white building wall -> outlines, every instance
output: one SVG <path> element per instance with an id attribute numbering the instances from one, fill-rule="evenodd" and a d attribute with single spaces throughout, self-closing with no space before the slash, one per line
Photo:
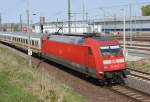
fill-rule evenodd
<path id="1" fill-rule="evenodd" d="M 85 24 L 78 22 L 79 23 L 75 23 L 73 24 L 72 22 L 71 27 L 71 33 L 82 33 L 93 32 L 93 31 L 97 32 L 101 32 L 102 31 L 101 28 L 102 28 L 101 25 L 97 25 L 93 26 L 86 24 Z M 62 26 L 62 24 L 54 24 L 48 23 L 50 24 L 45 24 L 43 27 L 43 32 L 54 33 L 58 31 L 59 30 L 59 32 L 64 33 L 68 33 L 68 25 L 66 22 L 64 25 L 64 22 Z M 36 32 L 40 32 L 40 26 L 39 25 L 35 25 L 36 29 L 35 30 Z M 63 28 L 61 30 L 58 29 Z"/>

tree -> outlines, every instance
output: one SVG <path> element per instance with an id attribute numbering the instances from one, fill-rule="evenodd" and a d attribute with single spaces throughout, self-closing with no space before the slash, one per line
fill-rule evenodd
<path id="1" fill-rule="evenodd" d="M 150 16 L 150 5 L 145 5 L 147 6 L 143 6 L 141 9 L 142 11 L 142 15 L 145 16 Z"/>

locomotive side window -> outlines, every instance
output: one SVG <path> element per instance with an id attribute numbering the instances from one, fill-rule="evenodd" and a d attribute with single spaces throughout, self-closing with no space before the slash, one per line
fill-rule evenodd
<path id="1" fill-rule="evenodd" d="M 117 46 L 106 46 L 100 47 L 100 52 L 101 50 L 102 55 L 113 55 L 111 54 L 115 55 L 122 54 L 121 47 L 120 49 L 119 45 L 115 45 Z"/>
<path id="2" fill-rule="evenodd" d="M 91 55 L 92 55 L 92 51 L 91 48 L 88 48 L 88 54 Z"/>

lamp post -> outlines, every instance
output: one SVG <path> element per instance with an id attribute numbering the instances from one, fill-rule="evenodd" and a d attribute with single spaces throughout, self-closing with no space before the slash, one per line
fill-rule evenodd
<path id="1" fill-rule="evenodd" d="M 105 28 L 106 22 L 105 21 L 106 13 L 104 9 L 102 8 L 99 9 L 103 12 L 104 22 L 103 20 L 104 24 L 103 26 L 104 30 L 104 35 L 105 33 Z"/>
<path id="2" fill-rule="evenodd" d="M 2 14 L 0 12 L 0 24 L 2 24 Z"/>
<path id="3" fill-rule="evenodd" d="M 29 8 L 30 10 L 29 5 L 29 0 L 27 0 L 27 26 L 28 40 L 28 63 L 30 67 L 32 64 L 31 58 L 32 52 L 31 48 L 30 47 L 31 43 L 30 30 L 30 12 Z"/>
<path id="4" fill-rule="evenodd" d="M 71 33 L 71 5 L 70 0 L 68 0 L 68 33 Z"/>
<path id="5" fill-rule="evenodd" d="M 132 33 L 133 28 L 132 23 L 132 4 L 129 4 L 130 14 L 130 46 L 132 46 L 132 35 L 133 31 Z"/>
<path id="6" fill-rule="evenodd" d="M 126 16 L 125 9 L 122 9 L 123 13 L 124 13 L 123 18 L 123 53 L 126 59 L 127 56 L 126 45 Z"/>
<path id="7" fill-rule="evenodd" d="M 23 25 L 22 24 L 22 15 L 20 13 L 20 32 L 22 32 Z"/>

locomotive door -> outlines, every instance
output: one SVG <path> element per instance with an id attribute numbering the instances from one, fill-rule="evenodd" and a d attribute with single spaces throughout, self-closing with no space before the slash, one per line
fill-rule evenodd
<path id="1" fill-rule="evenodd" d="M 90 74 L 90 68 L 89 70 L 91 61 L 92 54 L 92 50 L 89 46 L 87 50 L 87 54 L 86 57 L 87 55 L 86 60 L 86 71 L 89 76 Z"/>
<path id="2" fill-rule="evenodd" d="M 87 73 L 88 75 L 93 77 L 96 78 L 96 72 L 95 59 L 93 55 L 94 53 L 93 54 L 93 49 L 90 47 L 88 47 L 88 48 L 87 52 L 88 50 L 87 55 L 87 61 L 86 59 L 87 63 Z"/>

